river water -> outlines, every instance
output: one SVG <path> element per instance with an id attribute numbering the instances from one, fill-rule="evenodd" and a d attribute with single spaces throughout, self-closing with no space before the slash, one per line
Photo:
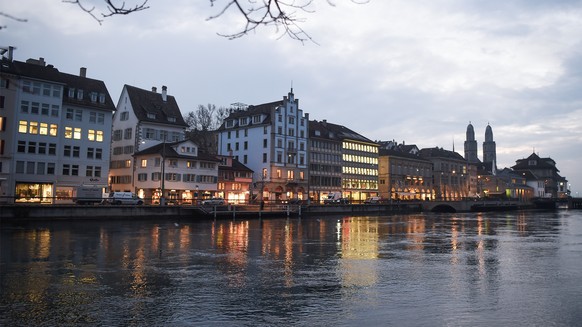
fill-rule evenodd
<path id="1" fill-rule="evenodd" d="M 191 221 L 157 221 L 147 220 L 2 223 L 0 245 L 0 326 L 53 326 L 74 325 L 127 326 L 502 326 L 565 326 L 582 325 L 582 211 L 557 211 L 553 212 L 529 212 L 397 215 L 376 217 L 322 217 L 243 220 Z"/>

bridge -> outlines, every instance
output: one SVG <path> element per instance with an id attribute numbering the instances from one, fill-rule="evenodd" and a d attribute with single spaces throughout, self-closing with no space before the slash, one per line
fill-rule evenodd
<path id="1" fill-rule="evenodd" d="M 516 201 L 486 201 L 464 200 L 459 201 L 428 201 L 422 202 L 422 211 L 427 212 L 447 212 L 451 213 L 458 212 L 469 212 L 474 211 L 478 212 L 491 211 L 514 210 L 529 207 L 529 204 Z"/>

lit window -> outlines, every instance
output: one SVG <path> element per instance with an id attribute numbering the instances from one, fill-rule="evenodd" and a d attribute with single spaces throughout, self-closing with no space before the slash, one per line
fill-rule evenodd
<path id="1" fill-rule="evenodd" d="M 57 136 L 57 134 L 58 128 L 56 124 L 52 124 L 51 123 L 49 132 L 50 136 Z"/>
<path id="2" fill-rule="evenodd" d="M 91 141 L 95 141 L 95 131 L 93 130 L 88 130 L 88 140 Z"/>
<path id="3" fill-rule="evenodd" d="M 81 138 L 81 128 L 74 128 L 73 138 L 76 139 L 80 140 Z"/>
<path id="4" fill-rule="evenodd" d="M 40 123 L 40 127 L 39 134 L 42 135 L 48 135 L 48 124 L 46 123 Z"/>
<path id="5" fill-rule="evenodd" d="M 19 124 L 19 132 L 22 133 L 27 133 L 28 125 L 27 121 L 20 121 Z"/>
<path id="6" fill-rule="evenodd" d="M 99 142 L 103 142 L 103 131 L 96 131 L 96 141 Z"/>
<path id="7" fill-rule="evenodd" d="M 29 127 L 29 133 L 32 134 L 38 134 L 38 122 L 30 122 Z"/>
<path id="8" fill-rule="evenodd" d="M 142 159 L 141 162 L 141 167 L 143 168 L 147 167 L 147 159 Z"/>

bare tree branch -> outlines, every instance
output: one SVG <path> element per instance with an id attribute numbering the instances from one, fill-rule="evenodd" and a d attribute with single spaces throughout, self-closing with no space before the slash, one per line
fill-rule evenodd
<path id="1" fill-rule="evenodd" d="M 311 8 L 316 0 L 209 0 L 211 8 L 217 6 L 223 7 L 214 15 L 210 16 L 206 20 L 214 20 L 229 12 L 233 12 L 243 18 L 242 30 L 229 34 L 217 34 L 230 39 L 237 39 L 257 30 L 259 27 L 274 26 L 281 34 L 279 38 L 286 36 L 304 43 L 308 41 L 316 43 L 310 35 L 299 25 L 306 20 L 299 15 L 299 13 L 310 14 L 314 12 Z M 107 18 L 116 15 L 127 15 L 132 13 L 149 9 L 148 0 L 127 0 L 137 4 L 128 6 L 124 0 L 103 0 L 101 8 L 91 5 L 86 5 L 92 0 L 61 0 L 62 2 L 77 5 L 80 9 L 88 14 L 100 24 Z M 0 12 L 1 16 L 25 23 L 27 19 L 20 19 L 4 13 Z M 365 4 L 372 0 L 348 0 L 357 4 Z M 335 6 L 334 0 L 326 0 L 328 5 Z M 7 26 L 0 26 L 1 30 Z"/>
<path id="2" fill-rule="evenodd" d="M 110 17 L 116 15 L 127 15 L 131 13 L 140 11 L 145 10 L 149 8 L 147 5 L 148 0 L 143 0 L 142 4 L 136 4 L 135 6 L 126 8 L 126 4 L 124 0 L 120 5 L 114 4 L 112 0 L 104 0 L 108 13 L 100 13 L 101 19 L 98 14 L 93 13 L 97 7 L 93 6 L 90 8 L 84 5 L 82 0 L 62 0 L 63 3 L 77 4 L 81 9 L 87 13 L 92 17 L 101 25 L 104 18 Z"/>
<path id="3" fill-rule="evenodd" d="M 18 22 L 27 22 L 27 19 L 24 19 L 20 18 L 7 14 L 3 12 L 0 12 L 0 16 L 5 17 Z M 2 26 L 0 26 L 0 29 L 4 29 L 8 27 L 5 25 Z"/>

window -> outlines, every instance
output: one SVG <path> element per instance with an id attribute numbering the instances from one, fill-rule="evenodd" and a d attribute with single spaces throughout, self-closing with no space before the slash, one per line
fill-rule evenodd
<path id="1" fill-rule="evenodd" d="M 95 152 L 95 159 L 100 160 L 102 159 L 102 150 L 101 148 L 97 148 Z"/>
<path id="2" fill-rule="evenodd" d="M 247 158 L 248 160 L 246 153 L 243 157 L 243 164 L 247 164 Z"/>
<path id="3" fill-rule="evenodd" d="M 69 98 L 73 98 L 75 94 L 75 89 L 73 88 L 69 88 L 68 92 L 68 96 Z"/>
<path id="4" fill-rule="evenodd" d="M 24 141 L 18 141 L 17 150 L 17 152 L 22 153 L 24 153 L 26 150 L 26 142 Z"/>
<path id="5" fill-rule="evenodd" d="M 51 105 L 51 116 L 54 117 L 59 117 L 60 106 L 58 105 Z"/>
<path id="6" fill-rule="evenodd" d="M 20 173 L 20 174 L 24 173 L 24 161 L 16 161 L 16 165 L 15 170 L 16 173 Z"/>
<path id="7" fill-rule="evenodd" d="M 91 141 L 95 141 L 95 131 L 90 129 L 89 131 L 88 129 L 88 140 Z"/>
<path id="8" fill-rule="evenodd" d="M 248 150 L 248 141 L 244 141 L 244 145 L 243 146 L 244 150 Z"/>
<path id="9" fill-rule="evenodd" d="M 142 159 L 141 162 L 141 166 L 142 168 L 146 168 L 147 166 L 147 159 Z"/>
<path id="10" fill-rule="evenodd" d="M 29 111 L 29 102 L 27 101 L 21 101 L 21 112 L 24 113 L 28 113 Z"/>
<path id="11" fill-rule="evenodd" d="M 287 179 L 289 180 L 293 180 L 294 178 L 294 171 L 292 170 L 288 170 L 287 173 Z"/>
<path id="12" fill-rule="evenodd" d="M 73 138 L 79 140 L 81 139 L 81 128 L 74 128 L 73 133 Z"/>
<path id="13" fill-rule="evenodd" d="M 26 170 L 26 174 L 34 174 L 35 172 L 35 162 L 27 162 Z"/>
<path id="14" fill-rule="evenodd" d="M 282 170 L 278 169 L 276 171 L 276 176 L 277 178 L 281 178 L 281 171 Z"/>
<path id="15" fill-rule="evenodd" d="M 81 89 L 77 90 L 77 98 L 78 100 L 82 100 L 83 98 L 83 91 L 84 90 Z"/>
<path id="16" fill-rule="evenodd" d="M 28 153 L 32 153 L 35 154 L 36 152 L 36 142 L 29 142 L 28 145 Z"/>
<path id="17" fill-rule="evenodd" d="M 94 159 L 94 148 L 87 148 L 87 159 Z"/>
<path id="18" fill-rule="evenodd" d="M 48 162 L 47 167 L 46 173 L 49 175 L 54 175 L 55 173 L 55 163 L 49 163 Z"/>
<path id="19" fill-rule="evenodd" d="M 267 168 L 263 168 L 262 173 L 262 177 L 264 180 L 267 176 Z"/>
<path id="20" fill-rule="evenodd" d="M 50 126 L 49 135 L 52 136 L 57 136 L 58 130 L 58 126 L 55 124 L 51 124 Z"/>
<path id="21" fill-rule="evenodd" d="M 129 119 L 129 112 L 127 111 L 123 111 L 125 112 L 121 112 L 120 116 L 120 120 L 123 121 L 125 121 Z M 149 115 L 148 113 L 148 117 L 149 119 Z"/>
<path id="22" fill-rule="evenodd" d="M 267 153 L 263 153 L 263 163 L 266 163 L 267 161 Z"/>
<path id="23" fill-rule="evenodd" d="M 46 123 L 40 123 L 40 127 L 39 134 L 42 135 L 48 135 L 48 124 Z"/>
<path id="24" fill-rule="evenodd" d="M 121 140 L 122 136 L 122 130 L 114 130 L 113 135 L 113 141 L 117 141 Z"/>
<path id="25" fill-rule="evenodd" d="M 44 175 L 45 171 L 45 163 L 43 162 L 38 162 L 37 165 L 36 174 L 40 175 Z"/>
<path id="26" fill-rule="evenodd" d="M 64 164 L 62 170 L 62 175 L 70 175 L 70 172 L 71 168 L 69 164 Z"/>
<path id="27" fill-rule="evenodd" d="M 124 139 L 131 139 L 132 137 L 132 128 L 128 128 L 126 129 L 125 130 L 124 135 Z"/>
<path id="28" fill-rule="evenodd" d="M 71 151 L 72 147 L 69 145 L 65 145 L 63 151 L 63 156 L 68 157 L 72 156 L 71 155 Z"/>
<path id="29" fill-rule="evenodd" d="M 289 118 L 289 124 L 295 124 L 295 117 L 291 116 L 287 117 Z"/>
<path id="30" fill-rule="evenodd" d="M 75 112 L 75 121 L 82 121 L 82 113 L 83 113 L 81 109 L 76 109 Z"/>
<path id="31" fill-rule="evenodd" d="M 46 154 L 46 151 L 47 143 L 43 142 L 39 142 L 38 153 L 39 154 L 44 154 L 42 155 Z"/>
<path id="32" fill-rule="evenodd" d="M 266 139 L 264 139 L 263 142 L 263 148 L 267 148 L 268 144 L 268 140 Z"/>
<path id="33" fill-rule="evenodd" d="M 80 147 L 78 146 L 73 146 L 73 151 L 72 156 L 76 158 L 79 158 L 80 154 Z"/>
<path id="34" fill-rule="evenodd" d="M 259 115 L 255 115 L 257 116 L 253 116 L 253 123 L 260 123 L 261 121 L 261 116 Z"/>
<path id="35" fill-rule="evenodd" d="M 49 143 L 48 154 L 51 155 L 56 155 L 56 144 L 54 143 Z"/>
<path id="36" fill-rule="evenodd" d="M 32 134 L 38 134 L 38 122 L 30 122 L 29 125 L 29 133 Z"/>
<path id="37" fill-rule="evenodd" d="M 152 176 L 151 180 L 154 181 L 160 181 L 161 179 L 161 172 L 155 172 L 150 176 Z"/>
<path id="38" fill-rule="evenodd" d="M 27 133 L 28 126 L 28 122 L 26 121 L 21 120 L 20 122 L 19 120 L 19 133 Z"/>
<path id="39" fill-rule="evenodd" d="M 39 112 L 40 104 L 37 102 L 32 102 L 31 105 L 31 113 L 34 114 L 39 114 Z"/>
<path id="40" fill-rule="evenodd" d="M 138 181 L 147 181 L 147 173 L 139 173 L 138 176 Z"/>
<path id="41" fill-rule="evenodd" d="M 47 116 L 49 115 L 50 108 L 49 104 L 43 103 L 41 106 L 41 114 Z"/>
<path id="42" fill-rule="evenodd" d="M 72 127 L 65 127 L 65 138 L 70 139 L 71 139 L 73 135 L 73 131 Z"/>

